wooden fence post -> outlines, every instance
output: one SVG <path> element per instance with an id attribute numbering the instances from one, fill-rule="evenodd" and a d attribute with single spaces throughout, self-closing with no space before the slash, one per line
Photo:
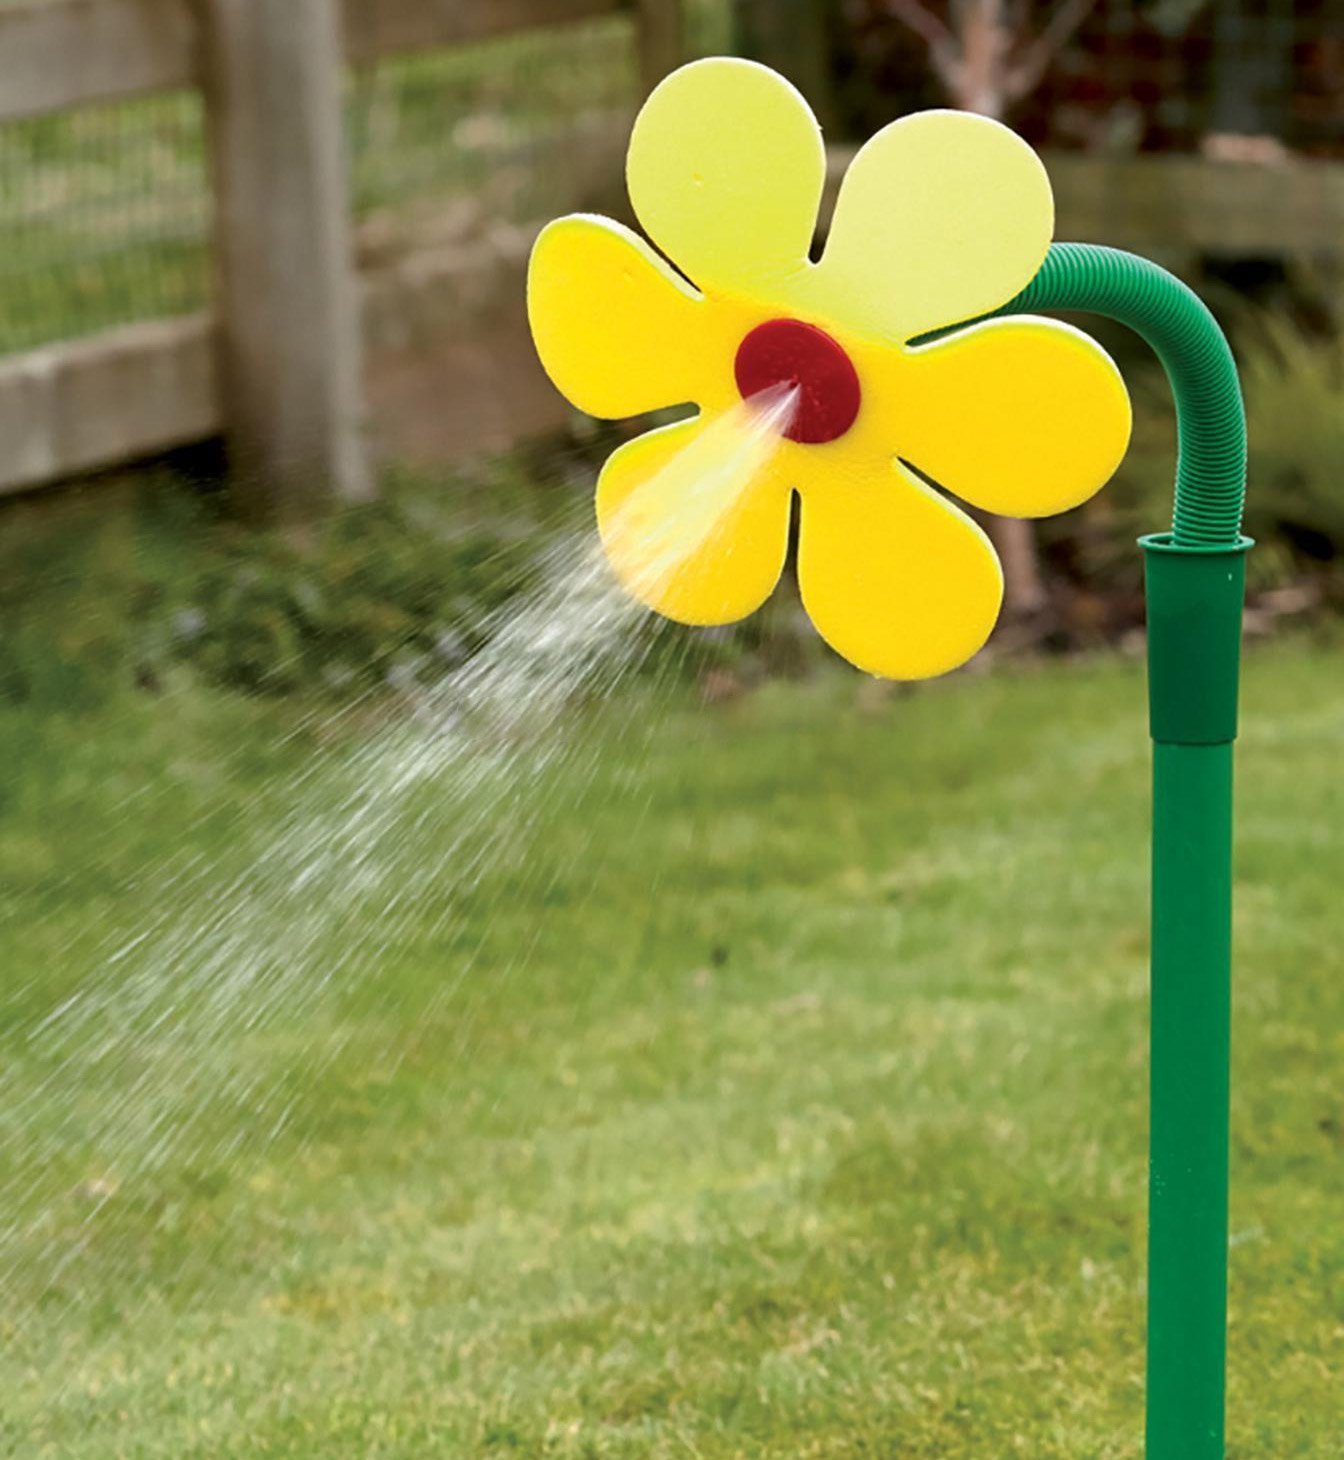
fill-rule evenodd
<path id="1" fill-rule="evenodd" d="M 358 286 L 353 257 L 343 126 L 342 89 L 343 52 L 336 0 L 200 0 L 203 23 L 203 62 L 215 195 L 225 420 L 236 499 L 247 516 L 291 522 L 314 515 L 334 501 L 366 498 L 373 488 L 364 445 Z"/>
<path id="2" fill-rule="evenodd" d="M 668 74 L 688 59 L 687 33 L 685 0 L 637 0 L 636 17 L 640 79 L 643 92 L 647 94 Z"/>

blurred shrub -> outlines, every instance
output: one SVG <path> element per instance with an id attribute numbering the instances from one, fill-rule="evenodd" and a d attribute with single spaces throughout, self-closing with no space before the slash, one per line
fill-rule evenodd
<path id="1" fill-rule="evenodd" d="M 202 566 L 186 607 L 173 616 L 173 652 L 219 683 L 251 691 L 282 693 L 315 687 L 342 694 L 393 684 L 405 677 L 428 677 L 459 664 L 481 647 L 492 612 L 533 581 L 546 537 L 544 504 L 540 500 L 510 509 L 501 490 L 502 464 L 491 481 L 469 486 L 395 477 L 378 501 L 339 513 L 302 546 L 279 534 L 249 535 L 229 531 L 224 551 Z M 478 494 L 488 495 L 492 511 L 484 518 L 463 509 Z"/>
<path id="2" fill-rule="evenodd" d="M 1254 348 L 1244 351 L 1242 365 L 1250 428 L 1248 531 L 1266 545 L 1265 568 L 1273 562 L 1284 579 L 1309 574 L 1319 576 L 1339 602 L 1344 554 L 1344 336 L 1316 337 L 1278 317 L 1258 320 Z"/>
<path id="3" fill-rule="evenodd" d="M 342 511 L 307 535 L 249 531 L 226 518 L 218 498 L 185 490 L 181 481 L 162 471 L 129 486 L 93 488 L 10 510 L 0 549 L 0 699 L 76 710 L 129 683 L 150 689 L 184 667 L 217 684 L 266 695 L 313 691 L 346 696 L 397 683 L 404 676 L 430 676 L 460 662 L 479 647 L 493 611 L 533 580 L 539 556 L 577 500 L 560 487 L 538 488 L 518 463 L 499 462 L 487 472 L 433 480 L 392 473 L 379 501 Z"/>

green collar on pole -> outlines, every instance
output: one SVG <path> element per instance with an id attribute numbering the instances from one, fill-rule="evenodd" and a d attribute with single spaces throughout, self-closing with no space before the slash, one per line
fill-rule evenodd
<path id="1" fill-rule="evenodd" d="M 1247 538 L 1225 548 L 1178 547 L 1169 533 L 1143 537 L 1147 609 L 1150 731 L 1155 743 L 1197 745 L 1229 743 L 1236 738 L 1241 630 Z"/>

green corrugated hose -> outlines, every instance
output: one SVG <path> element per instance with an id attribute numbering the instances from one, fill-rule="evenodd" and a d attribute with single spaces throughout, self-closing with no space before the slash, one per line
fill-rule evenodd
<path id="1" fill-rule="evenodd" d="M 1246 455 L 1245 417 L 1236 367 L 1226 339 L 1207 307 L 1183 282 L 1150 261 L 1116 249 L 1086 244 L 1055 244 L 1032 283 L 998 313 L 1021 313 L 1039 309 L 1079 310 L 1101 314 L 1132 328 L 1154 348 L 1170 379 L 1178 415 L 1179 447 L 1173 520 L 1173 543 L 1182 547 L 1235 547 L 1239 542 L 1245 483 Z"/>
<path id="2" fill-rule="evenodd" d="M 1063 243 L 1052 247 L 1037 277 L 1000 315 L 1041 309 L 1097 312 L 1135 329 L 1157 352 L 1170 380 L 1177 410 L 1179 449 L 1172 531 L 1144 538 L 1148 624 L 1150 727 L 1154 739 L 1148 1331 L 1146 1446 L 1147 1460 L 1223 1460 L 1226 1332 L 1232 841 L 1232 745 L 1236 731 L 1245 540 L 1240 531 L 1245 483 L 1246 439 L 1243 403 L 1232 353 L 1213 316 L 1190 289 L 1153 263 L 1115 249 Z"/>

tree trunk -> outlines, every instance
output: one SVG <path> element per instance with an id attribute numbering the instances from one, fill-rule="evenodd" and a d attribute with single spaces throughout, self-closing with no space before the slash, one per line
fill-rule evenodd
<path id="1" fill-rule="evenodd" d="M 833 63 L 829 9 L 826 0 L 735 0 L 732 12 L 737 53 L 770 66 L 791 80 L 809 101 L 824 131 L 835 131 L 836 112 L 832 83 Z"/>
<path id="2" fill-rule="evenodd" d="M 985 525 L 998 553 L 1004 573 L 1004 615 L 1008 621 L 1019 624 L 1036 618 L 1048 607 L 1049 597 L 1042 576 L 1034 526 L 1030 520 L 989 516 Z"/>
<path id="3" fill-rule="evenodd" d="M 1001 120 L 1006 109 L 1006 75 L 1014 31 L 1003 0 L 962 0 L 954 9 L 960 49 L 959 64 L 943 77 L 956 107 Z M 1042 575 L 1034 525 L 1030 520 L 989 516 L 985 525 L 1000 557 L 1005 580 L 1004 617 L 1011 624 L 1021 624 L 1038 618 L 1050 603 Z"/>

